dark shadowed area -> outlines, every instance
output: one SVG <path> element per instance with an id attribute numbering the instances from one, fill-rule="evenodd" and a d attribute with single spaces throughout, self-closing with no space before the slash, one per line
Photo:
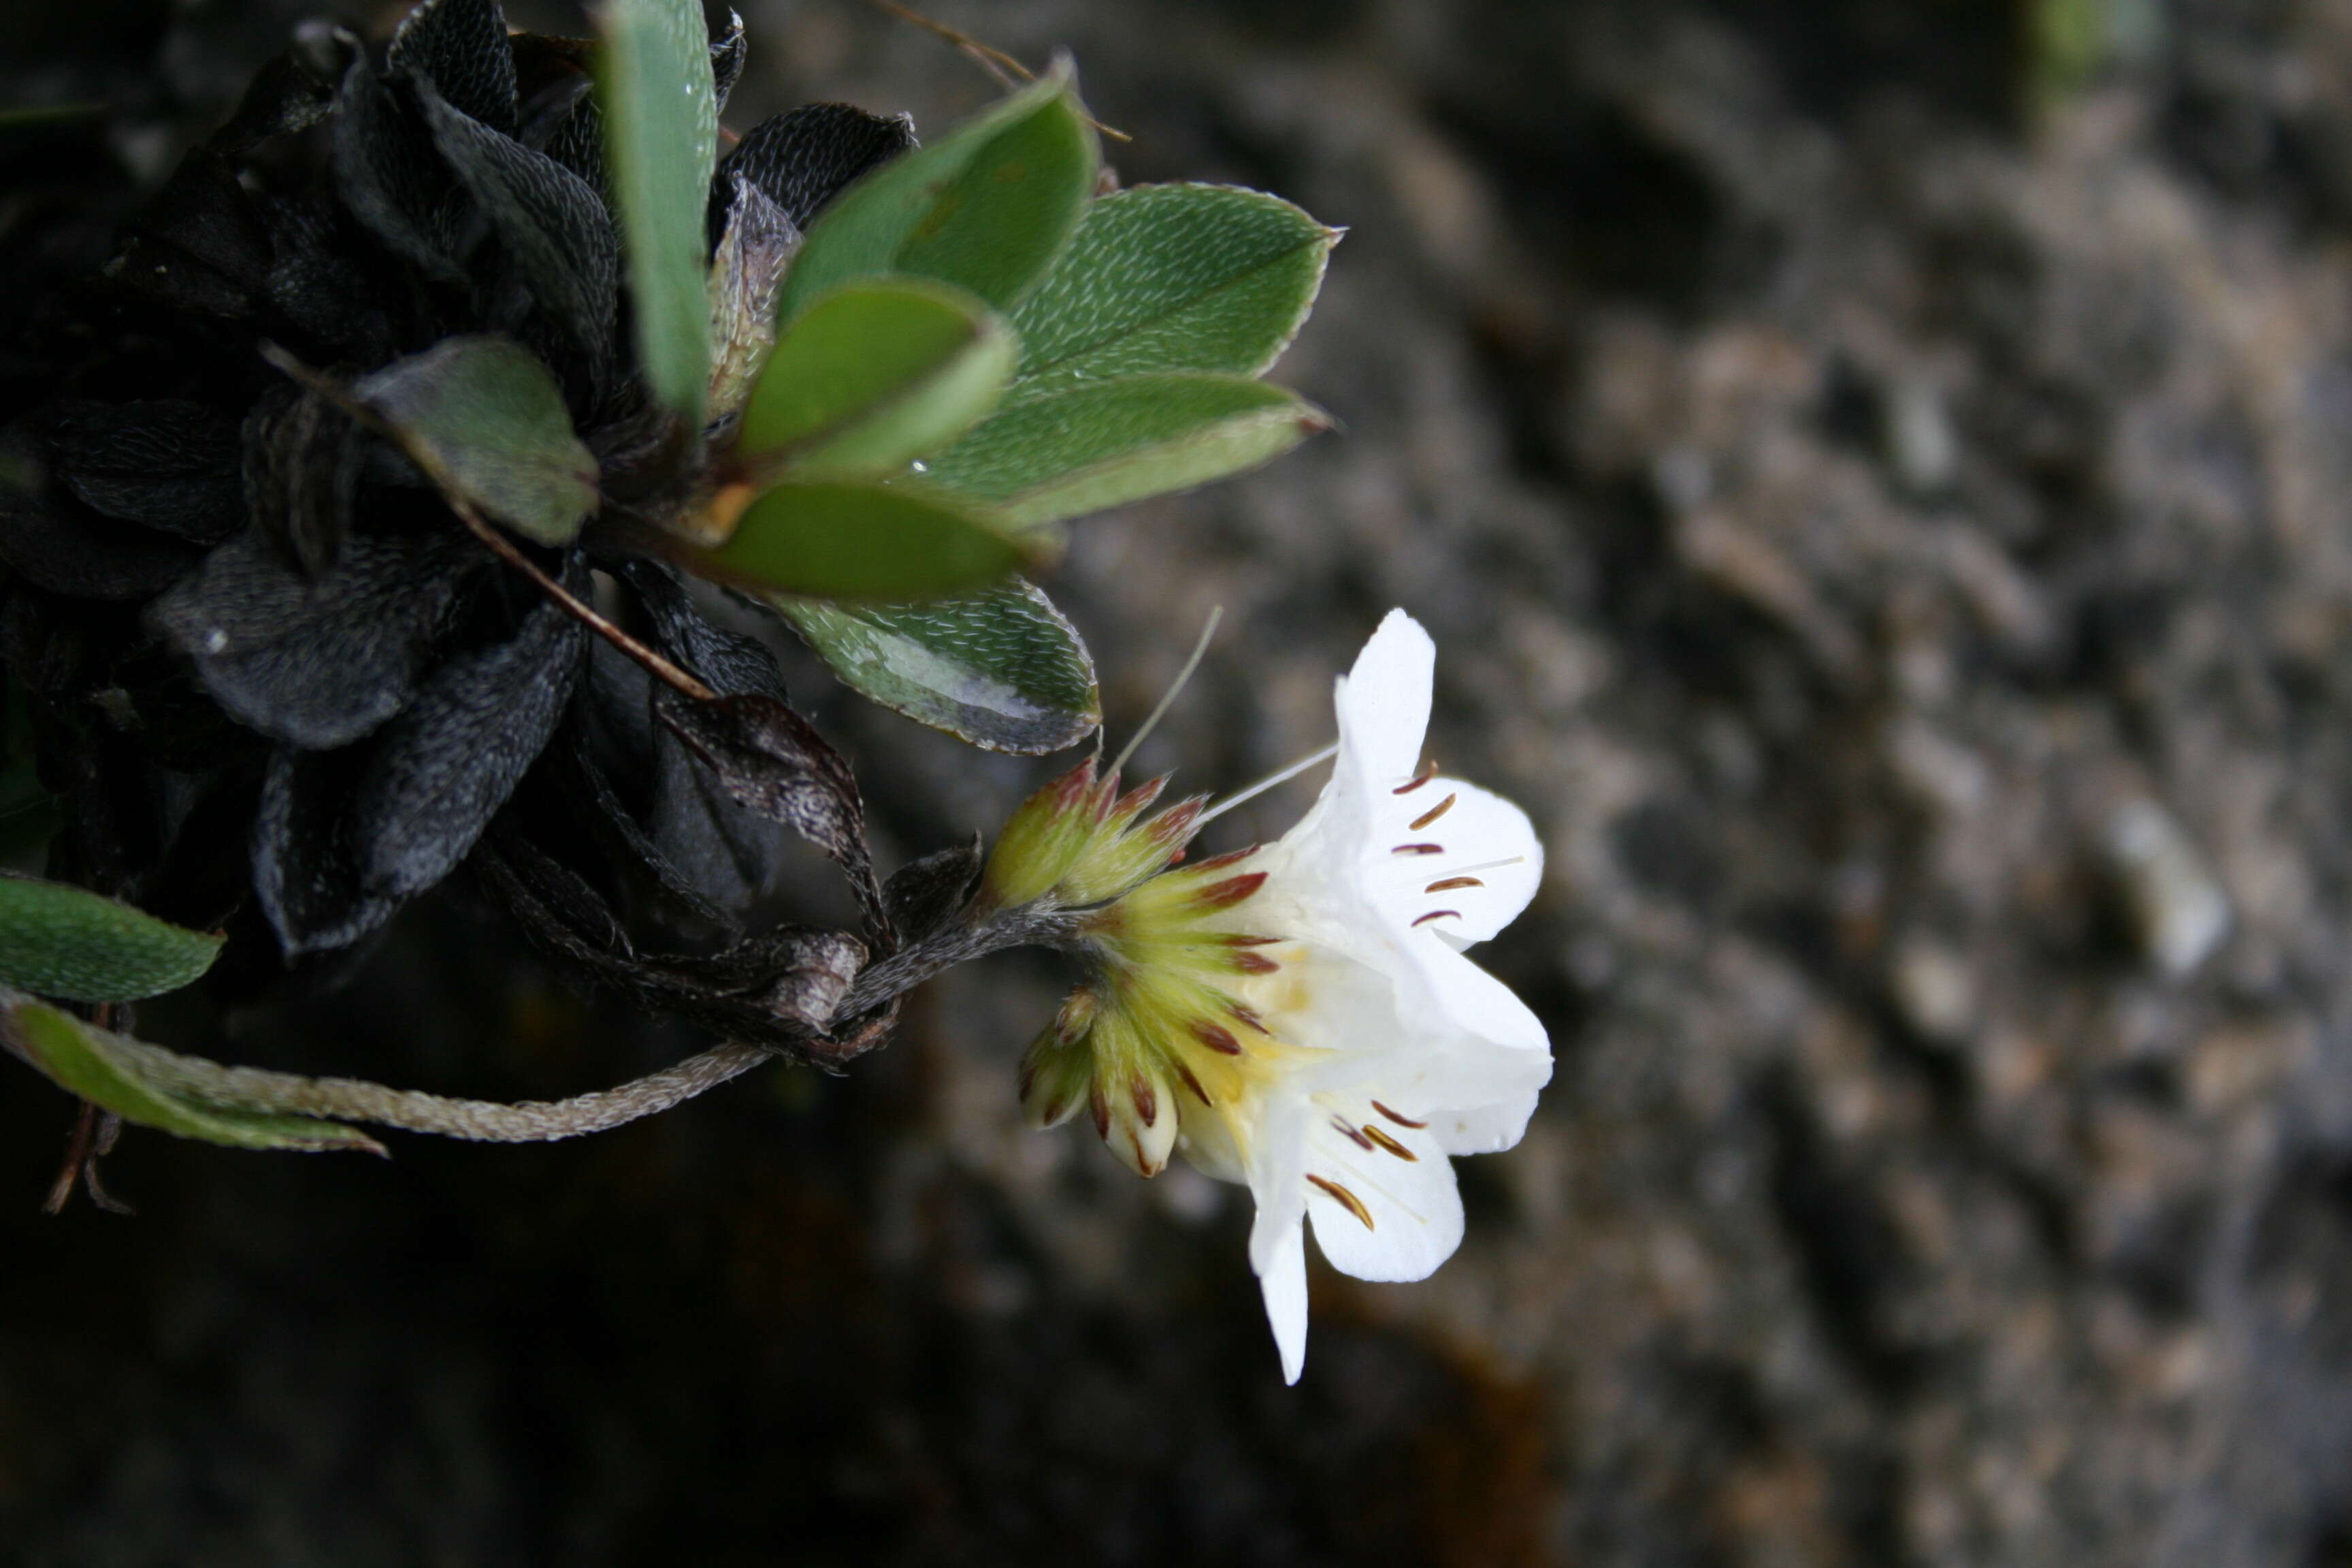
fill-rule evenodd
<path id="1" fill-rule="evenodd" d="M 553 1148 L 478 1148 L 390 1134 L 394 1158 L 257 1156 L 131 1131 L 104 1169 L 138 1216 L 39 1210 L 74 1115 L 67 1097 L 0 1060 L 0 1562 L 66 1565 L 1303 1563 L 2340 1568 L 2352 1563 L 2352 18 L 2340 0 L 938 0 L 938 15 L 1034 63 L 1069 48 L 1125 182 L 1206 178 L 1274 189 L 1348 230 L 1312 323 L 1278 371 L 1342 426 L 1261 474 L 1085 524 L 1053 586 L 1099 658 L 1115 746 L 1150 708 L 1214 605 L 1226 630 L 1139 764 L 1228 789 L 1328 742 L 1329 682 L 1389 605 L 1411 608 L 1440 645 L 1435 755 L 1527 805 L 1549 847 L 1544 893 L 1484 956 L 1546 1019 L 1559 1069 L 1522 1147 L 1462 1164 L 1470 1237 L 1431 1282 L 1364 1286 L 1316 1266 L 1306 1378 L 1284 1388 L 1244 1253 L 1247 1196 L 1182 1170 L 1139 1183 L 1080 1131 L 1023 1131 L 1013 1070 L 1065 977 L 1021 954 L 960 969 L 914 998 L 895 1043 L 840 1075 L 766 1071 L 651 1123 Z M 460 879 L 404 913 L 384 941 L 257 1003 L 196 996 L 144 1013 L 150 1037 L 228 1059 L 508 1100 L 568 1094 L 652 1069 L 703 1043 L 554 980 Z M 111 121 L 0 129 L 0 330 L 39 286 L 103 260 L 110 226 L 309 12 L 286 0 L 0 3 L 0 103 L 106 101 Z M 824 98 L 946 125 L 996 90 L 951 49 L 848 0 L 744 0 L 752 53 L 730 121 Z M 886 868 L 993 827 L 1053 764 L 982 755 L 840 694 L 800 655 L 793 694 L 859 768 Z M 1213 849 L 1280 833 L 1312 793 L 1296 784 L 1222 822 Z M 578 31 L 577 12 L 515 0 L 516 23 Z"/>

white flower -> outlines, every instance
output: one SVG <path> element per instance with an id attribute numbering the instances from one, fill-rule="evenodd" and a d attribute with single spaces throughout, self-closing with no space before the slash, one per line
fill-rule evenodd
<path id="1" fill-rule="evenodd" d="M 1183 1106 L 1178 1146 L 1209 1174 L 1249 1184 L 1257 1208 L 1250 1248 L 1288 1383 L 1303 1367 L 1307 1319 L 1303 1224 L 1311 1217 L 1318 1247 L 1337 1269 L 1367 1281 L 1425 1279 L 1457 1248 L 1465 1221 L 1450 1156 L 1501 1151 L 1517 1142 L 1552 1068 L 1546 1029 L 1515 994 L 1462 953 L 1501 930 L 1528 904 L 1541 879 L 1542 848 L 1524 812 L 1487 790 L 1418 769 L 1431 707 L 1434 647 L 1421 626 L 1399 609 L 1388 616 L 1336 689 L 1339 740 L 1334 773 L 1315 805 L 1285 837 L 1243 864 L 1266 879 L 1255 894 L 1204 921 L 1212 929 L 1281 936 L 1281 942 L 1254 950 L 1279 967 L 1228 983 L 1236 998 L 1282 1046 L 1232 1103 Z"/>
<path id="2" fill-rule="evenodd" d="M 1211 1175 L 1249 1184 L 1258 1207 L 1250 1246 L 1288 1382 L 1302 1369 L 1307 1321 L 1304 1225 L 1336 1268 L 1370 1281 L 1425 1279 L 1457 1248 L 1465 1223 L 1450 1156 L 1507 1149 L 1518 1141 L 1552 1066 L 1545 1029 L 1515 994 L 1463 955 L 1523 910 L 1541 879 L 1542 849 L 1524 813 L 1488 791 L 1418 768 L 1431 706 L 1434 649 L 1425 631 L 1400 609 L 1387 617 L 1337 688 L 1337 765 L 1317 805 L 1278 844 L 1163 871 L 1205 818 L 1196 800 L 1147 818 L 1156 783 L 1123 797 L 1087 763 L 1037 793 L 1005 826 L 982 894 L 1000 902 L 1097 906 L 1080 929 L 1097 972 L 1033 1046 L 1022 1068 L 1022 1100 L 1034 1125 L 1050 1126 L 1086 1107 L 1111 1151 L 1149 1177 L 1178 1149 Z"/>

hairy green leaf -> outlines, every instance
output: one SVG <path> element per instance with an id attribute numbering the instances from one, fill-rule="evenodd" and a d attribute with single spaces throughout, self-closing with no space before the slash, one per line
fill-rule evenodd
<path id="1" fill-rule="evenodd" d="M 527 538 L 550 546 L 570 542 L 597 504 L 598 464 L 573 431 L 561 390 L 545 366 L 530 352 L 502 336 L 481 335 L 447 338 L 423 353 L 398 360 L 354 384 L 352 394 L 373 409 L 396 432 L 408 454 L 440 484 Z"/>
<path id="2" fill-rule="evenodd" d="M 842 481 L 790 481 L 770 489 L 749 506 L 724 546 L 686 556 L 685 564 L 701 574 L 743 587 L 833 598 L 907 600 L 958 592 L 998 578 L 1021 563 L 1023 549 L 1004 536 L 993 519 L 967 501 L 924 488 Z"/>
<path id="3" fill-rule="evenodd" d="M 13 1051 L 63 1089 L 131 1121 L 186 1138 L 240 1148 L 301 1152 L 362 1151 L 383 1154 L 383 1146 L 359 1130 L 331 1121 L 256 1111 L 201 1101 L 169 1086 L 157 1066 L 172 1059 L 170 1052 L 100 1029 L 54 1007 L 23 995 L 0 994 L 0 1036 Z"/>
<path id="4" fill-rule="evenodd" d="M 891 273 L 917 274 L 957 285 L 1001 310 L 1012 307 L 1041 279 L 1068 239 L 1092 191 L 1098 166 L 1098 145 L 1065 69 L 1059 69 L 922 148 L 882 165 L 837 198 L 814 226 L 786 282 L 782 310 L 788 321 L 829 289 L 845 281 Z"/>
<path id="5" fill-rule="evenodd" d="M 702 422 L 711 351 L 705 276 L 705 215 L 717 146 L 718 110 L 708 34 L 699 0 L 607 0 L 598 10 L 603 40 L 596 74 L 608 169 L 626 254 L 642 370 L 656 398 L 692 426 Z"/>
<path id="6" fill-rule="evenodd" d="M 1263 193 L 1226 186 L 1187 184 L 1133 186 L 1090 204 L 1066 252 L 1014 315 L 1024 346 L 1018 375 L 1023 387 L 1180 369 L 1261 375 L 1290 342 L 1311 308 L 1337 235 L 1293 205 Z"/>
<path id="7" fill-rule="evenodd" d="M 1077 632 L 1036 586 L 1017 576 L 972 595 L 911 605 L 848 605 L 776 595 L 772 602 L 845 682 L 886 707 L 988 749 L 1027 754 L 1044 754 L 1075 743 L 1100 723 L 1099 697 L 1092 661 Z"/>
<path id="8" fill-rule="evenodd" d="M 1241 376 L 1169 373 L 1090 383 L 1011 402 L 928 466 L 933 482 L 987 502 L 1013 527 L 1034 527 L 1203 483 L 1263 463 L 1329 426 L 1328 416 L 1292 394 Z"/>
<path id="9" fill-rule="evenodd" d="M 225 941 L 221 936 L 185 930 L 81 888 L 17 876 L 0 876 L 0 982 L 51 995 L 89 1002 L 129 1001 L 162 994 L 192 983 L 209 968 Z"/>
<path id="10" fill-rule="evenodd" d="M 973 296 L 926 279 L 896 278 L 848 282 L 819 299 L 794 319 L 770 355 L 743 415 L 737 450 L 761 468 L 782 459 L 796 477 L 880 477 L 953 441 L 993 407 L 1010 376 L 1018 348 L 1009 325 Z"/>

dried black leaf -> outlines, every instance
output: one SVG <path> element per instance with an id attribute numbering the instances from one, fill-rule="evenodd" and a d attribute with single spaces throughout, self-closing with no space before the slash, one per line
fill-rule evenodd
<path id="1" fill-rule="evenodd" d="M 184 576 L 203 558 L 196 547 L 165 538 L 140 526 L 56 511 L 33 496 L 0 487 L 0 561 L 41 589 L 77 599 L 134 601 L 149 598 Z"/>
<path id="2" fill-rule="evenodd" d="M 971 845 L 950 847 L 908 864 L 891 876 L 883 889 L 883 897 L 902 945 L 919 945 L 952 922 L 969 906 L 984 864 L 984 856 L 977 837 Z"/>
<path id="3" fill-rule="evenodd" d="M 286 385 L 272 389 L 248 416 L 244 438 L 243 489 L 254 525 L 294 560 L 306 575 L 316 577 L 333 566 L 347 530 L 363 454 L 362 436 L 349 416 L 329 400 L 310 390 Z"/>
<path id="4" fill-rule="evenodd" d="M 436 280 L 461 285 L 466 277 L 457 261 L 456 237 L 460 216 L 445 167 L 435 153 L 430 134 L 417 120 L 403 112 L 389 86 L 362 58 L 345 73 L 331 123 L 332 164 L 345 207 L 387 248 Z"/>
<path id="5" fill-rule="evenodd" d="M 358 53 L 358 40 L 345 29 L 314 20 L 299 26 L 294 43 L 280 56 L 266 64 L 251 81 L 231 117 L 205 143 L 217 153 L 232 157 L 274 137 L 301 132 L 322 121 L 331 111 L 342 74 Z"/>
<path id="6" fill-rule="evenodd" d="M 905 116 L 877 117 L 845 103 L 805 105 L 762 121 L 747 133 L 718 167 L 711 188 L 714 234 L 732 195 L 732 176 L 744 175 L 785 210 L 795 225 L 804 231 L 827 203 L 862 174 L 917 145 L 910 121 Z"/>
<path id="7" fill-rule="evenodd" d="M 312 344 L 325 349 L 322 358 L 366 363 L 379 363 L 395 353 L 395 340 L 381 284 L 355 259 L 352 226 L 331 207 L 314 198 L 270 201 L 264 210 L 276 253 L 267 283 L 268 302 Z"/>
<path id="8" fill-rule="evenodd" d="M 245 507 L 236 420 L 213 408 L 186 400 L 158 400 L 113 405 L 76 401 L 60 405 L 53 436 L 56 470 L 68 489 L 90 508 L 111 518 L 140 522 L 199 544 L 217 543 L 244 521 Z"/>
<path id="9" fill-rule="evenodd" d="M 552 601 L 542 600 L 530 607 L 512 637 L 441 666 L 418 690 L 414 700 L 376 736 L 352 808 L 352 840 L 367 894 L 402 899 L 433 886 L 462 859 L 546 745 L 561 720 L 577 678 L 583 629 Z M 566 585 L 576 594 L 587 591 L 587 569 L 576 562 Z"/>
<path id="10" fill-rule="evenodd" d="M 346 541 L 331 572 L 309 579 L 259 532 L 247 532 L 215 550 L 197 571 L 156 600 L 148 612 L 151 624 L 190 660 L 206 690 L 236 720 L 273 738 L 312 750 L 342 746 L 374 729 L 407 703 L 424 672 L 459 588 L 488 559 L 468 536 L 356 535 Z"/>
<path id="11" fill-rule="evenodd" d="M 650 622 L 656 647 L 722 695 L 760 695 L 782 704 L 788 701 L 786 687 L 772 653 L 757 639 L 721 628 L 704 616 L 677 574 L 670 568 L 640 557 L 614 563 L 613 571 L 634 590 Z"/>
<path id="12" fill-rule="evenodd" d="M 596 361 L 609 353 L 615 318 L 620 264 L 617 237 L 602 199 L 588 184 L 559 163 L 464 114 L 425 85 L 418 89 L 436 144 L 506 247 L 536 301 Z"/>
<path id="13" fill-rule="evenodd" d="M 511 134 L 517 126 L 517 80 L 505 20 L 499 0 L 425 0 L 405 16 L 388 50 L 388 64 L 394 69 L 429 81 L 439 96 L 474 120 L 496 131 Z"/>
<path id="14" fill-rule="evenodd" d="M 639 952 L 601 897 L 585 881 L 503 822 L 473 858 L 485 887 L 514 917 L 533 945 L 578 974 L 621 990 L 639 1005 L 673 1011 L 728 1037 L 773 1045 L 798 1059 L 832 1061 L 845 1054 L 822 1037 L 864 963 L 864 946 L 845 933 L 796 927 L 767 931 L 709 956 L 649 954 Z"/>
<path id="15" fill-rule="evenodd" d="M 850 767 L 807 721 L 781 701 L 759 695 L 738 695 L 702 700 L 686 699 L 666 690 L 656 696 L 656 715 L 698 757 L 730 797 L 747 808 L 792 827 L 842 867 L 886 948 L 889 927 L 865 838 L 862 804 Z"/>
<path id="16" fill-rule="evenodd" d="M 742 17 L 730 8 L 729 15 L 729 26 L 724 34 L 710 43 L 709 55 L 713 76 L 717 110 L 723 113 L 732 90 L 739 80 L 747 59 L 748 43 Z"/>
<path id="17" fill-rule="evenodd" d="M 151 205 L 121 252 L 109 265 L 108 273 L 124 286 L 168 308 L 233 319 L 250 315 L 255 299 L 265 292 L 273 253 L 266 224 L 227 161 L 205 148 L 190 152 Z"/>
<path id="18" fill-rule="evenodd" d="M 321 752 L 282 747 L 271 757 L 255 818 L 252 854 L 253 885 L 263 911 L 289 956 L 345 946 L 383 924 L 396 909 L 396 900 L 364 893 L 351 838 L 348 805 L 368 756 L 364 747 Z"/>

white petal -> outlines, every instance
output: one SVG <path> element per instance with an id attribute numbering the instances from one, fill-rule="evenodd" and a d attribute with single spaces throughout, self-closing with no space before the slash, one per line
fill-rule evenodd
<path id="1" fill-rule="evenodd" d="M 1338 680 L 1335 699 L 1341 744 L 1339 772 L 1355 772 L 1360 787 L 1385 789 L 1405 783 L 1417 770 L 1430 715 L 1435 649 L 1426 631 L 1401 608 L 1391 610 L 1360 652 L 1349 675 Z"/>
<path id="2" fill-rule="evenodd" d="M 1362 1205 L 1372 1222 L 1369 1226 L 1333 1193 L 1310 1187 L 1307 1207 L 1319 1247 L 1335 1268 L 1355 1278 L 1376 1281 L 1407 1281 L 1427 1278 L 1456 1250 L 1464 1234 L 1464 1213 L 1450 1162 L 1429 1133 L 1380 1116 L 1365 1098 L 1331 1096 L 1318 1100 L 1322 1115 L 1308 1127 L 1308 1173 L 1341 1186 Z M 1383 1137 L 1414 1156 L 1408 1161 L 1378 1145 Z"/>
<path id="3" fill-rule="evenodd" d="M 1519 1142 L 1538 1100 L 1538 1089 L 1531 1089 L 1476 1108 L 1424 1110 L 1431 1135 L 1450 1156 L 1495 1152 L 1512 1148 Z"/>
<path id="4" fill-rule="evenodd" d="M 1237 1130 L 1246 1141 L 1241 1152 L 1256 1210 L 1249 1247 L 1252 1268 L 1263 1276 L 1287 1237 L 1294 1237 L 1305 1207 L 1306 1127 L 1310 1109 L 1304 1095 L 1287 1088 L 1263 1097 L 1253 1125 Z"/>
<path id="5" fill-rule="evenodd" d="M 1302 1227 L 1295 1219 L 1272 1250 L 1265 1265 L 1259 1270 L 1264 1301 L 1279 1354 L 1286 1384 L 1296 1384 L 1303 1369 L 1307 1325 L 1307 1295 Z"/>
<path id="6" fill-rule="evenodd" d="M 1367 894 L 1399 929 L 1419 941 L 1434 934 L 1458 947 L 1492 938 L 1523 910 L 1539 887 L 1544 859 L 1542 847 L 1525 811 L 1497 795 L 1463 781 L 1439 776 L 1401 795 L 1374 800 L 1376 826 L 1362 851 L 1361 868 Z"/>

